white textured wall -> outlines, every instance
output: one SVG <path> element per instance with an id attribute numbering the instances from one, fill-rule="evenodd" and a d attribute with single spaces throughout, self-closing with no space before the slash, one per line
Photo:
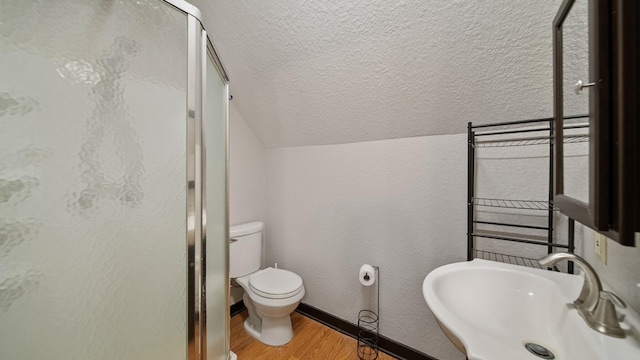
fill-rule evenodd
<path id="1" fill-rule="evenodd" d="M 438 327 L 423 297 L 421 287 L 425 276 L 432 270 L 447 263 L 466 260 L 465 226 L 466 212 L 466 135 L 444 135 L 346 144 L 275 149 L 267 151 L 267 201 L 269 210 L 267 216 L 267 261 L 298 273 L 303 279 L 307 293 L 303 301 L 341 318 L 356 323 L 359 310 L 366 307 L 371 294 L 358 283 L 358 269 L 364 263 L 381 266 L 381 334 L 441 359 L 463 359 L 461 355 L 446 338 Z"/>
<path id="2" fill-rule="evenodd" d="M 266 154 L 262 144 L 237 110 L 232 101 L 229 108 L 229 186 L 229 202 L 230 224 L 234 225 L 254 221 L 264 221 L 266 217 Z"/>

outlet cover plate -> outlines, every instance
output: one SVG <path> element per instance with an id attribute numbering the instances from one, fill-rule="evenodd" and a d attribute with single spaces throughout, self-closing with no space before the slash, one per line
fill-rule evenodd
<path id="1" fill-rule="evenodd" d="M 599 233 L 595 235 L 594 245 L 595 243 L 595 254 L 598 259 L 605 265 L 607 264 L 607 237 Z"/>

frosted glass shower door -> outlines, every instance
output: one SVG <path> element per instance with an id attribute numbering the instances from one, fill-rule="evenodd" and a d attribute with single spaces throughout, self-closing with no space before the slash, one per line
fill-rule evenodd
<path id="1" fill-rule="evenodd" d="M 187 358 L 186 157 L 187 15 L 159 0 L 126 1 L 0 0 L 0 358 L 8 360 L 29 359 L 132 359 L 183 359 Z"/>

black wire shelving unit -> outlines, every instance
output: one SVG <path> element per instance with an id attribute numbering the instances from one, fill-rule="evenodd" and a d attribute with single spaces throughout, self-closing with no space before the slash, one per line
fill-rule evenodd
<path id="1" fill-rule="evenodd" d="M 568 238 L 566 243 L 557 242 L 554 238 L 554 211 L 553 201 L 554 165 L 553 161 L 554 145 L 554 118 L 536 119 L 475 125 L 469 121 L 468 126 L 468 183 L 467 212 L 467 261 L 477 258 L 536 268 L 541 268 L 536 259 L 520 256 L 479 249 L 476 246 L 476 237 L 514 243 L 532 244 L 547 247 L 547 254 L 559 250 L 573 253 L 575 249 L 575 221 L 569 218 Z M 548 146 L 549 151 L 548 184 L 548 198 L 532 200 L 487 198 L 477 196 L 476 191 L 477 178 L 476 169 L 476 148 L 492 148 L 534 146 Z M 543 214 L 547 217 L 546 226 L 500 221 L 483 221 L 476 218 L 475 213 L 478 208 L 491 208 L 516 209 L 537 214 Z M 589 136 L 579 129 L 588 128 L 587 124 L 567 124 L 564 129 L 573 129 L 578 133 L 564 135 L 564 143 L 589 142 Z M 517 231 L 534 230 L 547 235 L 533 235 Z M 564 119 L 587 119 L 587 115 L 568 116 Z M 573 274 L 573 264 L 569 263 L 567 271 Z M 485 230 L 485 225 L 502 230 Z"/>

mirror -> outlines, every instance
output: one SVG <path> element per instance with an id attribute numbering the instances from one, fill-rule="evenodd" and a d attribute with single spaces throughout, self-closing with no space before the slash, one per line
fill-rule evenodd
<path id="1" fill-rule="evenodd" d="M 567 15 L 562 25 L 562 98 L 564 114 L 563 139 L 563 164 L 564 194 L 585 204 L 589 203 L 589 100 L 590 84 L 589 63 L 589 34 L 588 11 L 588 0 L 576 0 Z"/>
<path id="2" fill-rule="evenodd" d="M 556 168 L 554 205 L 570 217 L 601 232 L 610 230 L 611 152 L 610 144 L 611 138 L 611 64 L 609 44 L 610 22 L 606 11 L 597 7 L 606 3 L 599 0 L 564 0 L 554 21 L 554 114 L 555 130 L 554 139 L 555 151 L 554 160 Z"/>

